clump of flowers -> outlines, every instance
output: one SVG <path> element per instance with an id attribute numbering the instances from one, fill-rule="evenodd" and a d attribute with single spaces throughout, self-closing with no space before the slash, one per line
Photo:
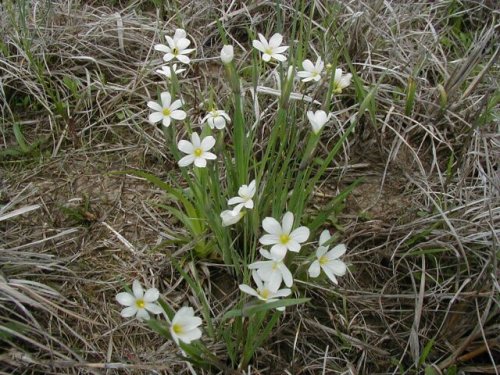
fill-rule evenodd
<path id="1" fill-rule="evenodd" d="M 281 64 L 269 75 L 276 78 L 278 90 L 257 84 L 252 92 L 255 109 L 252 113 L 256 120 L 250 127 L 240 81 L 237 64 L 233 64 L 234 48 L 230 44 L 221 47 L 219 64 L 224 64 L 234 96 L 230 106 L 213 107 L 205 116 L 189 120 L 180 99 L 172 100 L 172 94 L 180 97 L 178 83 L 174 76 L 187 70 L 177 64 L 162 67 L 155 72 L 170 79 L 163 82 L 170 89 L 160 93 L 160 102 L 148 101 L 147 106 L 153 111 L 148 118 L 152 124 L 162 122 L 167 143 L 180 168 L 195 165 L 193 170 L 180 170 L 186 181 L 173 186 L 157 178 L 150 178 L 176 201 L 165 209 L 184 224 L 190 236 L 179 238 L 180 244 L 192 244 L 196 255 L 217 251 L 239 280 L 253 280 L 254 286 L 239 283 L 239 291 L 256 298 L 242 308 L 229 311 L 228 316 L 240 319 L 236 327 L 254 324 L 253 330 L 259 333 L 268 309 L 284 310 L 288 306 L 307 301 L 296 297 L 302 295 L 301 280 L 319 277 L 323 272 L 334 285 L 347 273 L 347 266 L 340 258 L 346 253 L 346 245 L 339 244 L 330 249 L 331 234 L 324 229 L 314 252 L 308 239 L 328 218 L 323 213 L 315 218 L 307 204 L 319 180 L 340 147 L 340 141 L 323 164 L 305 171 L 320 139 L 320 133 L 334 114 L 331 97 L 320 103 L 321 91 L 314 99 L 296 91 L 305 86 L 297 83 L 297 76 L 304 82 L 321 82 L 323 75 L 330 75 L 329 82 L 333 82 L 333 93 L 340 93 L 350 84 L 352 73 L 343 74 L 340 68 L 333 71 L 319 56 L 314 64 L 309 58 L 302 61 L 302 70 L 295 75 L 294 56 L 288 59 L 285 53 L 290 47 L 283 45 L 283 36 L 275 32 L 268 41 L 261 33 L 252 43 L 264 62 L 277 61 Z M 183 306 L 176 313 L 162 300 L 156 287 L 144 290 L 136 279 L 131 292 L 117 293 L 116 300 L 125 307 L 120 313 L 125 318 L 136 317 L 178 345 L 186 356 L 203 364 L 209 349 L 202 343 L 202 320 L 192 307 Z M 188 48 L 191 43 L 184 29 L 176 29 L 173 36 L 166 36 L 167 45 L 157 44 L 154 49 L 163 53 L 163 60 L 187 64 L 191 61 L 188 55 L 196 50 Z M 270 136 L 256 147 L 253 143 L 260 135 L 256 129 L 262 116 L 258 104 L 258 96 L 264 93 L 279 97 L 276 126 L 270 128 Z M 294 114 L 296 120 L 307 118 L 311 128 L 307 128 L 303 139 L 303 127 L 288 123 Z M 316 111 L 300 109 L 303 101 L 322 106 Z M 205 304 L 201 310 L 206 321 L 210 319 L 210 309 Z M 209 321 L 207 332 L 214 340 L 213 324 Z M 187 282 L 200 296 L 204 289 L 193 287 L 194 280 Z M 239 367 L 244 368 L 249 360 L 246 353 Z M 269 65 L 259 64 L 254 70 L 267 69 Z M 229 326 L 225 339 L 233 340 Z M 272 216 L 285 211 L 280 221 Z M 279 315 L 274 310 L 272 322 L 277 322 Z M 150 315 L 165 317 L 165 322 L 155 319 Z M 264 247 L 259 249 L 260 259 L 255 259 L 259 244 Z M 189 140 L 180 138 L 179 134 L 189 134 Z M 324 79 L 315 89 L 326 87 Z M 300 103 L 290 109 L 292 100 Z M 185 280 L 190 277 L 179 268 Z M 209 355 L 211 365 L 218 362 Z M 254 321 L 252 311 L 259 316 Z M 354 121 L 347 131 L 354 129 Z M 224 363 L 220 368 L 224 372 L 226 368 Z M 188 348 L 196 339 L 200 341 Z M 293 287 L 295 298 L 289 298 L 292 294 Z M 187 119 L 183 123 L 170 124 Z"/>

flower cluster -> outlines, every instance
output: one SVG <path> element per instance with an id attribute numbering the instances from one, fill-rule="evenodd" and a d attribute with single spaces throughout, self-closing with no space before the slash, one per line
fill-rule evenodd
<path id="1" fill-rule="evenodd" d="M 132 286 L 132 293 L 126 292 L 121 292 L 116 295 L 116 299 L 121 305 L 126 306 L 121 312 L 122 317 L 127 318 L 135 316 L 140 320 L 146 320 L 150 319 L 149 312 L 156 315 L 165 313 L 162 307 L 156 302 L 160 297 L 159 291 L 155 288 L 148 289 L 144 292 L 143 288 L 138 280 L 134 280 Z M 175 314 L 170 324 L 169 332 L 172 338 L 178 345 L 180 340 L 188 345 L 192 341 L 200 338 L 202 333 L 199 327 L 202 323 L 199 317 L 194 316 L 194 310 L 190 307 L 182 307 Z"/>
<path id="2" fill-rule="evenodd" d="M 240 290 L 265 302 L 274 302 L 279 297 L 285 297 L 290 295 L 294 279 L 290 270 L 286 264 L 287 252 L 299 253 L 303 244 L 307 241 L 310 235 L 310 230 L 305 225 L 294 229 L 294 214 L 288 211 L 283 217 L 281 225 L 275 218 L 268 217 L 263 220 L 262 227 L 266 233 L 258 241 L 263 245 L 271 246 L 270 251 L 260 248 L 260 254 L 267 260 L 257 261 L 247 266 L 252 272 L 252 277 L 258 289 L 254 289 L 244 283 L 239 286 Z M 338 259 L 346 252 L 345 244 L 337 245 L 330 252 L 326 245 L 331 238 L 329 231 L 325 230 L 321 233 L 314 260 L 307 271 L 310 277 L 317 278 L 322 270 L 333 283 L 338 284 L 336 276 L 343 276 L 346 272 L 347 268 L 344 262 Z M 287 288 L 280 289 L 283 281 Z M 284 310 L 283 306 L 280 310 Z"/>
<path id="3" fill-rule="evenodd" d="M 244 284 L 239 285 L 239 289 L 265 303 L 277 302 L 280 298 L 291 295 L 294 282 L 294 274 L 298 277 L 306 274 L 303 265 L 308 265 L 307 274 L 312 278 L 317 278 L 323 272 L 334 285 L 338 283 L 337 277 L 345 275 L 347 268 L 345 263 L 339 259 L 346 251 L 346 246 L 341 244 L 329 249 L 331 236 L 327 229 L 321 233 L 315 254 L 305 255 L 300 253 L 310 236 L 310 229 L 297 223 L 292 212 L 285 212 L 280 222 L 272 217 L 267 217 L 262 220 L 263 235 L 258 240 L 263 247 L 258 251 L 263 258 L 248 265 L 255 287 Z M 116 300 L 124 307 L 120 314 L 125 318 L 136 317 L 141 321 L 151 319 L 150 314 L 164 316 L 168 324 L 167 334 L 176 344 L 188 344 L 201 338 L 202 319 L 197 317 L 192 307 L 181 307 L 175 314 L 164 310 L 167 305 L 159 301 L 160 294 L 157 288 L 151 288 L 144 291 L 139 281 L 133 280 L 132 292 L 117 293 Z M 209 161 L 217 160 L 217 156 L 213 151 L 217 139 L 211 135 L 213 131 L 222 131 L 231 124 L 231 116 L 225 111 L 213 105 L 205 116 L 198 118 L 199 123 L 207 125 L 199 132 L 193 131 L 188 124 L 187 129 L 190 139 L 182 139 L 177 142 L 177 148 L 184 155 L 178 158 L 178 167 L 184 167 L 192 165 L 198 168 L 205 168 Z M 167 44 L 156 44 L 154 49 L 163 53 L 163 61 L 173 64 L 162 66 L 154 71 L 175 83 L 176 76 L 188 70 L 191 60 L 189 55 L 195 51 L 184 29 L 176 29 L 174 35 L 165 37 Z M 297 72 L 298 79 L 305 83 L 311 82 L 316 83 L 321 82 L 326 72 L 334 75 L 330 81 L 329 91 L 338 94 L 351 83 L 352 74 L 343 74 L 340 68 L 334 70 L 330 64 L 325 64 L 321 57 L 317 57 L 315 64 L 307 58 L 302 61 L 303 70 Z M 176 98 L 169 92 L 161 92 L 159 102 L 149 100 L 146 105 L 152 110 L 148 118 L 151 124 L 161 123 L 164 128 L 169 128 L 173 121 L 184 121 L 187 117 L 187 112 L 182 109 L 184 103 L 181 98 Z M 237 195 L 227 200 L 228 209 L 221 211 L 222 226 L 226 227 L 237 223 L 250 210 L 254 210 L 257 184 L 255 179 L 238 188 Z M 289 46 L 283 45 L 283 36 L 277 32 L 268 39 L 261 33 L 252 45 L 260 54 L 262 61 L 283 65 L 290 61 L 286 55 Z M 311 139 L 317 142 L 321 131 L 333 115 L 322 110 L 309 110 L 306 115 L 315 136 Z M 232 45 L 224 45 L 220 53 L 220 58 L 228 72 L 235 72 L 234 49 Z M 295 67 L 290 64 L 281 95 L 293 86 L 295 77 Z M 297 266 L 293 262 L 299 253 L 299 259 L 307 259 Z M 224 139 L 224 134 L 220 132 L 218 139 Z M 258 205 L 260 196 L 258 194 L 256 200 Z M 175 132 L 175 126 L 168 130 Z M 282 311 L 286 308 L 282 306 L 278 310 Z M 258 217 L 258 211 L 253 214 Z M 235 87 L 239 87 L 237 80 Z"/>

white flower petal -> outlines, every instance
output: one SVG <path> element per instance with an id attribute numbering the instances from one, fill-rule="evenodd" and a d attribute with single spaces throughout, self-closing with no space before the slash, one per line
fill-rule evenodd
<path id="1" fill-rule="evenodd" d="M 199 137 L 198 133 L 194 132 L 191 135 L 191 141 L 193 145 L 194 148 L 196 148 L 200 147 L 201 143 L 200 137 Z"/>
<path id="2" fill-rule="evenodd" d="M 127 318 L 134 316 L 137 312 L 137 309 L 135 305 L 134 306 L 130 306 L 123 309 L 122 309 L 121 313 L 120 313 L 122 317 Z"/>
<path id="3" fill-rule="evenodd" d="M 189 344 L 193 341 L 198 339 L 202 337 L 202 332 L 199 328 L 195 328 L 195 329 L 190 330 L 178 335 L 179 339 L 187 344 Z"/>
<path id="4" fill-rule="evenodd" d="M 160 112 L 152 112 L 148 117 L 149 122 L 154 124 L 163 120 L 163 114 Z"/>
<path id="5" fill-rule="evenodd" d="M 199 168 L 205 168 L 207 164 L 207 160 L 203 157 L 196 157 L 194 160 L 194 165 Z"/>
<path id="6" fill-rule="evenodd" d="M 301 248 L 301 246 L 296 240 L 292 239 L 291 238 L 287 244 L 288 251 L 289 250 L 293 252 L 299 252 Z"/>
<path id="7" fill-rule="evenodd" d="M 217 159 L 217 156 L 214 154 L 210 152 L 204 152 L 203 154 L 203 158 L 209 160 L 213 160 Z"/>
<path id="8" fill-rule="evenodd" d="M 294 220 L 294 216 L 292 212 L 286 212 L 282 220 L 282 229 L 283 233 L 288 234 L 290 234 L 292 229 Z"/>
<path id="9" fill-rule="evenodd" d="M 155 111 L 160 112 L 162 112 L 163 108 L 162 107 L 159 103 L 152 101 L 148 101 L 147 104 L 147 106 Z"/>
<path id="10" fill-rule="evenodd" d="M 132 286 L 133 293 L 136 299 L 142 299 L 144 294 L 143 289 L 139 281 L 138 280 L 134 280 Z"/>
<path id="11" fill-rule="evenodd" d="M 137 318 L 141 320 L 149 320 L 150 318 L 150 316 L 148 312 L 144 309 L 138 309 L 137 314 Z"/>
<path id="12" fill-rule="evenodd" d="M 246 201 L 243 198 L 239 197 L 233 197 L 228 200 L 228 205 L 231 205 L 243 203 Z"/>
<path id="13" fill-rule="evenodd" d="M 125 292 L 121 292 L 123 293 L 118 293 L 116 296 L 116 300 L 122 305 L 126 306 L 130 306 L 134 304 L 136 300 L 134 296 L 132 294 Z"/>
<path id="14" fill-rule="evenodd" d="M 174 111 L 182 107 L 183 104 L 182 100 L 178 99 L 177 98 L 170 106 L 170 110 L 173 111 Z"/>
<path id="15" fill-rule="evenodd" d="M 216 142 L 215 138 L 212 136 L 206 136 L 201 142 L 200 147 L 203 151 L 207 151 L 214 147 L 214 146 Z"/>
<path id="16" fill-rule="evenodd" d="M 276 244 L 271 247 L 270 251 L 272 255 L 278 258 L 283 258 L 286 256 L 287 248 L 287 247 L 281 244 Z"/>
<path id="17" fill-rule="evenodd" d="M 169 108 L 171 103 L 171 96 L 169 92 L 163 92 L 159 95 L 161 96 L 161 101 L 163 108 Z"/>
<path id="18" fill-rule="evenodd" d="M 170 117 L 164 117 L 162 121 L 162 125 L 165 127 L 169 127 L 171 122 L 171 121 Z"/>
<path id="19" fill-rule="evenodd" d="M 272 57 L 278 61 L 283 62 L 287 61 L 287 57 L 283 55 L 279 54 L 273 54 Z"/>
<path id="20" fill-rule="evenodd" d="M 191 154 L 194 152 L 194 148 L 191 142 L 190 142 L 186 140 L 180 140 L 178 143 L 178 149 L 182 152 L 187 154 Z"/>
<path id="21" fill-rule="evenodd" d="M 330 232 L 327 230 L 323 230 L 321 234 L 320 233 L 319 245 L 322 246 L 331 238 Z"/>
<path id="22" fill-rule="evenodd" d="M 159 292 L 158 289 L 154 288 L 151 288 L 147 290 L 144 295 L 144 301 L 150 303 L 155 301 L 158 300 L 159 296 Z"/>
<path id="23" fill-rule="evenodd" d="M 257 297 L 260 295 L 254 289 L 245 284 L 240 284 L 239 287 L 239 289 L 243 292 L 253 296 Z"/>
<path id="24" fill-rule="evenodd" d="M 346 264 L 343 262 L 339 260 L 332 260 L 328 262 L 328 263 L 325 267 L 329 268 L 335 275 L 339 276 L 343 276 L 346 274 L 347 268 Z"/>
<path id="25" fill-rule="evenodd" d="M 290 237 L 296 241 L 300 243 L 306 242 L 309 237 L 310 233 L 310 231 L 307 227 L 303 226 L 296 229 L 290 233 Z"/>
<path id="26" fill-rule="evenodd" d="M 270 234 L 278 236 L 278 240 L 279 240 L 279 236 L 283 233 L 282 228 L 279 222 L 275 219 L 271 217 L 266 217 L 262 222 L 262 226 L 265 231 Z"/>
<path id="27" fill-rule="evenodd" d="M 334 284 L 338 284 L 338 282 L 334 274 L 330 268 L 326 266 L 323 266 L 322 268 L 324 272 L 327 276 Z"/>
<path id="28" fill-rule="evenodd" d="M 193 163 L 195 159 L 195 156 L 191 154 L 182 158 L 178 161 L 178 165 L 181 167 L 185 167 Z"/>
<path id="29" fill-rule="evenodd" d="M 176 120 L 183 120 L 185 119 L 187 115 L 185 111 L 179 110 L 175 110 L 171 112 L 170 117 Z"/>
<path id="30" fill-rule="evenodd" d="M 154 47 L 155 50 L 166 53 L 170 52 L 171 49 L 167 46 L 163 44 L 156 44 Z"/>
<path id="31" fill-rule="evenodd" d="M 154 314 L 160 314 L 164 312 L 163 308 L 159 305 L 155 303 L 151 303 L 147 302 L 149 303 L 145 303 L 145 309 Z"/>
<path id="32" fill-rule="evenodd" d="M 307 59 L 302 62 L 302 63 L 303 68 L 308 72 L 313 72 L 315 67 L 314 66 L 312 62 L 308 59 Z"/>
<path id="33" fill-rule="evenodd" d="M 318 260 L 315 260 L 310 266 L 308 270 L 308 273 L 310 277 L 315 278 L 319 276 L 321 268 Z"/>
<path id="34" fill-rule="evenodd" d="M 346 250 L 346 246 L 343 244 L 338 244 L 340 245 L 336 245 L 333 249 L 328 252 L 327 257 L 331 260 L 336 259 L 345 254 Z"/>
<path id="35" fill-rule="evenodd" d="M 179 54 L 175 57 L 181 62 L 185 64 L 189 64 L 190 62 L 190 58 L 187 56 Z"/>
<path id="36" fill-rule="evenodd" d="M 281 272 L 283 279 L 284 282 L 287 287 L 291 287 L 293 284 L 293 277 L 289 269 L 288 269 L 284 263 L 282 263 L 279 265 L 279 269 Z"/>
<path id="37" fill-rule="evenodd" d="M 266 53 L 265 52 L 262 56 L 262 58 L 265 62 L 269 62 L 271 59 L 271 55 L 270 55 Z"/>
<path id="38" fill-rule="evenodd" d="M 279 33 L 276 33 L 270 38 L 269 43 L 269 47 L 273 48 L 273 49 L 281 45 L 281 44 L 283 40 L 283 36 Z"/>
<path id="39" fill-rule="evenodd" d="M 259 238 L 259 242 L 263 245 L 271 245 L 279 243 L 280 241 L 279 235 L 271 234 L 265 234 Z"/>

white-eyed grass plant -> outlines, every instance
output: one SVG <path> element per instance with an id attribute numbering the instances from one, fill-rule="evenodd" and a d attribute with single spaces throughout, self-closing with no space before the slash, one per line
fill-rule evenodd
<path id="1" fill-rule="evenodd" d="M 201 287 L 194 263 L 190 263 L 191 274 L 176 266 L 202 306 L 203 324 L 191 308 L 185 307 L 174 316 L 166 301 L 161 302 L 165 309 L 164 319 L 148 319 L 148 324 L 156 331 L 179 344 L 187 358 L 197 365 L 205 358 L 211 366 L 225 369 L 210 353 L 204 343 L 204 338 L 225 341 L 232 368 L 244 369 L 248 365 L 256 350 L 272 333 L 286 307 L 308 302 L 306 291 L 293 281 L 319 277 L 321 269 L 332 282 L 346 273 L 345 264 L 337 259 L 347 248 L 340 244 L 328 253 L 325 244 L 330 238 L 327 228 L 329 219 L 340 203 L 355 186 L 356 182 L 319 212 L 310 206 L 314 190 L 324 177 L 325 172 L 367 108 L 369 95 L 365 97 L 323 159 L 316 158 L 315 153 L 324 127 L 332 126 L 341 127 L 331 107 L 332 98 L 348 86 L 355 71 L 342 75 L 340 68 L 329 67 L 323 73 L 324 61 L 318 56 L 316 65 L 301 58 L 310 54 L 305 40 L 297 50 L 283 45 L 284 36 L 275 32 L 268 41 L 261 33 L 252 43 L 254 50 L 251 61 L 237 61 L 233 46 L 221 45 L 220 57 L 232 90 L 231 100 L 227 103 L 212 94 L 203 119 L 190 117 L 189 104 L 183 102 L 183 89 L 176 77 L 177 66 L 172 67 L 161 93 L 161 104 L 151 100 L 146 104 L 153 112 L 148 116 L 151 123 L 161 123 L 167 148 L 177 162 L 182 179 L 171 185 L 143 171 L 126 171 L 149 180 L 164 190 L 175 204 L 163 207 L 183 225 L 190 235 L 183 241 L 193 249 L 191 261 L 198 259 L 219 259 L 230 269 L 242 292 L 233 309 L 227 312 L 222 319 L 214 322 L 204 291 Z M 266 100 L 259 79 L 278 71 L 278 106 L 272 108 L 274 120 L 269 129 L 262 128 L 257 109 L 247 110 Z M 158 312 L 150 290 L 144 296 L 134 289 L 134 294 L 119 293 L 118 301 L 128 306 L 121 315 L 145 318 L 148 310 L 154 314 Z M 183 30 L 177 29 L 174 38 L 167 37 L 169 46 L 158 46 L 154 48 L 165 53 L 164 60 L 169 61 L 176 57 L 182 64 L 191 62 L 184 56 L 189 40 Z M 249 101 L 241 95 L 241 70 L 252 71 L 254 83 L 253 100 Z M 317 84 L 314 103 L 303 100 L 300 96 L 309 84 Z M 338 54 L 323 58 L 336 63 Z M 304 66 L 306 72 L 297 72 L 296 65 Z M 320 278 L 310 282 L 329 282 L 328 278 Z M 256 139 L 261 139 L 261 148 L 256 147 Z M 221 29 L 223 42 L 226 37 Z"/>

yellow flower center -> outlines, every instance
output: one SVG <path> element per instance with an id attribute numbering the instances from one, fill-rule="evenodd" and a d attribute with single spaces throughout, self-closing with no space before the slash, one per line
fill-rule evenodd
<path id="1" fill-rule="evenodd" d="M 268 298 L 270 295 L 270 291 L 266 288 L 264 289 L 260 292 L 260 296 L 264 299 L 268 299 Z"/>
<path id="2" fill-rule="evenodd" d="M 276 262 L 273 262 L 272 266 L 272 270 L 275 271 L 277 268 L 278 270 L 278 264 L 280 263 Z"/>
<path id="3" fill-rule="evenodd" d="M 179 53 L 179 49 L 176 47 L 174 47 L 171 52 L 174 56 L 177 56 Z"/>
<path id="4" fill-rule="evenodd" d="M 182 325 L 178 324 L 174 324 L 172 327 L 174 333 L 177 334 L 182 334 L 184 330 Z"/>
<path id="5" fill-rule="evenodd" d="M 196 148 L 194 151 L 194 156 L 199 157 L 203 154 L 203 150 L 200 148 Z"/>
<path id="6" fill-rule="evenodd" d="M 284 245 L 285 245 L 289 242 L 290 238 L 288 234 L 283 234 L 281 235 L 280 235 L 279 239 L 281 244 Z"/>
<path id="7" fill-rule="evenodd" d="M 328 264 L 329 260 L 326 256 L 321 256 L 319 259 L 319 261 L 320 265 L 324 266 L 324 265 Z"/>
<path id="8" fill-rule="evenodd" d="M 143 299 L 137 299 L 135 303 L 136 303 L 137 308 L 143 309 L 145 307 L 145 303 Z"/>
<path id="9" fill-rule="evenodd" d="M 266 48 L 264 52 L 269 55 L 272 55 L 273 53 L 273 49 L 269 48 Z"/>
<path id="10" fill-rule="evenodd" d="M 171 111 L 170 108 L 164 108 L 162 112 L 164 116 L 169 116 L 171 115 Z"/>

